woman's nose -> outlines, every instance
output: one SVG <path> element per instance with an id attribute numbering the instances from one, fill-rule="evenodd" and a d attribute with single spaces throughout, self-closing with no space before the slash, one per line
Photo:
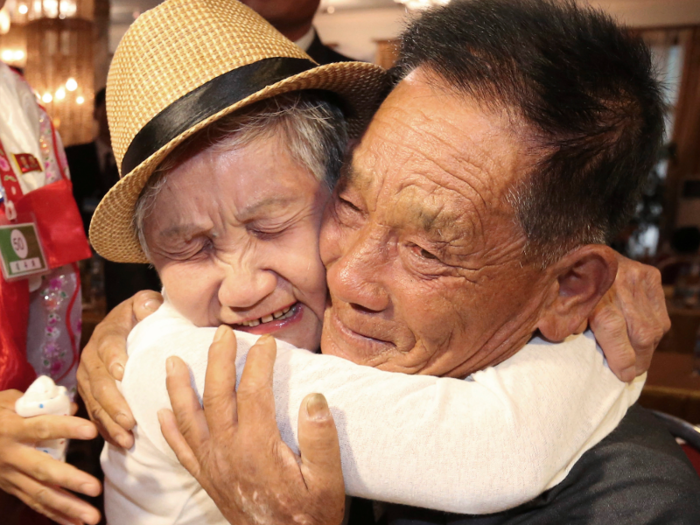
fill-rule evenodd
<path id="1" fill-rule="evenodd" d="M 258 268 L 235 268 L 227 264 L 224 270 L 224 276 L 221 282 L 218 295 L 220 303 L 223 307 L 228 307 L 234 309 L 240 309 L 251 308 L 273 293 L 277 286 L 277 275 L 274 271 Z"/>

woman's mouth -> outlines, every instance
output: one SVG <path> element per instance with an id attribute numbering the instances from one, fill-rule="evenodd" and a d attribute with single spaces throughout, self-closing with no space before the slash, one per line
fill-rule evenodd
<path id="1" fill-rule="evenodd" d="M 276 332 L 284 328 L 301 320 L 303 316 L 303 308 L 301 302 L 297 302 L 291 305 L 256 319 L 250 320 L 239 324 L 231 325 L 235 329 L 259 335 Z"/>
<path id="2" fill-rule="evenodd" d="M 281 320 L 286 319 L 292 317 L 294 313 L 293 309 L 298 303 L 293 304 L 280 310 L 267 315 L 260 318 L 245 322 L 241 323 L 241 326 L 253 327 L 271 322 L 274 320 Z"/>

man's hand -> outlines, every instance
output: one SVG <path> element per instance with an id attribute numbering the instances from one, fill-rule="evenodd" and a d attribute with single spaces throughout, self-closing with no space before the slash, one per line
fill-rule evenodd
<path id="1" fill-rule="evenodd" d="M 202 409 L 190 384 L 189 372 L 183 361 L 175 357 L 168 359 L 167 386 L 174 412 L 163 410 L 158 413 L 163 434 L 181 462 L 210 495 L 228 521 L 237 524 L 279 524 L 338 525 L 343 521 L 345 499 L 337 431 L 325 398 L 319 394 L 311 394 L 302 401 L 299 418 L 299 439 L 300 457 L 294 454 L 281 439 L 276 422 L 272 379 L 276 350 L 275 338 L 263 336 L 250 350 L 239 387 L 236 392 L 236 339 L 230 328 L 221 326 L 210 349 Z"/>
<path id="2" fill-rule="evenodd" d="M 90 417 L 96 424 L 103 437 L 113 445 L 129 448 L 133 445 L 133 436 L 130 432 L 135 425 L 135 421 L 127 403 L 117 388 L 116 382 L 122 379 L 127 358 L 126 343 L 129 332 L 139 322 L 156 311 L 163 301 L 161 294 L 153 291 L 141 291 L 114 308 L 96 328 L 90 340 L 82 352 L 80 365 L 77 372 L 78 390 L 85 404 Z"/>
<path id="3" fill-rule="evenodd" d="M 0 489 L 18 498 L 33 509 L 61 524 L 99 523 L 100 515 L 97 510 L 64 489 L 96 497 L 102 491 L 99 481 L 92 476 L 32 448 L 35 443 L 49 439 L 94 439 L 97 435 L 97 428 L 88 421 L 77 417 L 48 415 L 24 419 L 17 415 L 14 408 L 15 403 L 22 393 L 16 390 L 0 391 Z"/>
<path id="4" fill-rule="evenodd" d="M 629 382 L 649 368 L 653 353 L 663 336 L 672 327 L 667 311 L 660 273 L 656 268 L 636 262 L 618 255 L 618 270 L 616 279 L 613 285 L 597 306 L 591 316 L 589 322 L 599 344 L 603 350 L 610 367 L 621 380 Z"/>

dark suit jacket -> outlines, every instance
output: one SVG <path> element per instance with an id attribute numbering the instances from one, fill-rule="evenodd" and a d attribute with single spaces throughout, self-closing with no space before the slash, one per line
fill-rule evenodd
<path id="1" fill-rule="evenodd" d="M 98 159 L 96 146 L 95 142 L 66 147 L 65 150 L 70 170 L 74 197 L 82 216 L 87 235 L 90 220 L 92 214 L 84 211 L 83 207 L 86 199 L 91 198 L 99 199 L 105 193 L 101 193 L 99 181 L 100 165 Z"/>
<path id="2" fill-rule="evenodd" d="M 319 64 L 323 65 L 336 62 L 353 61 L 353 59 L 343 55 L 324 45 L 316 33 L 314 39 L 306 53 Z"/>
<path id="3" fill-rule="evenodd" d="M 635 405 L 631 408 L 616 430 L 581 457 L 564 481 L 532 501 L 509 511 L 485 516 L 464 516 L 395 505 L 388 505 L 386 514 L 379 523 L 390 525 L 551 525 L 577 524 L 596 525 L 700 525 L 700 479 L 683 452 L 663 426 L 651 413 Z M 373 523 L 367 511 L 367 502 L 360 500 L 359 504 L 351 506 L 351 525 L 367 525 Z"/>

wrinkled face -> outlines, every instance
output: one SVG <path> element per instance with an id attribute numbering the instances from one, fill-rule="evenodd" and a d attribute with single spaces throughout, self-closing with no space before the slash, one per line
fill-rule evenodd
<path id="1" fill-rule="evenodd" d="M 343 176 L 326 211 L 321 237 L 321 255 L 327 270 L 330 304 L 326 311 L 322 345 L 323 352 L 347 358 L 355 362 L 394 371 L 463 377 L 474 371 L 506 359 L 525 344 L 535 328 L 544 293 L 540 271 L 520 262 L 525 239 L 505 198 L 512 183 L 523 173 L 526 157 L 506 115 L 487 112 L 472 101 L 452 94 L 418 69 L 398 85 L 379 110 Z"/>
<path id="2" fill-rule="evenodd" d="M 169 299 L 179 311 L 198 326 L 216 326 L 223 324 L 256 334 L 270 333 L 299 347 L 316 350 L 320 339 L 322 318 L 326 297 L 325 274 L 318 253 L 318 237 L 323 208 L 329 197 L 329 190 L 308 171 L 293 161 L 285 145 L 286 137 L 278 134 L 271 138 L 262 138 L 240 148 L 226 151 L 206 149 L 181 164 L 169 174 L 144 225 L 144 232 L 152 261 L 160 276 Z"/>

